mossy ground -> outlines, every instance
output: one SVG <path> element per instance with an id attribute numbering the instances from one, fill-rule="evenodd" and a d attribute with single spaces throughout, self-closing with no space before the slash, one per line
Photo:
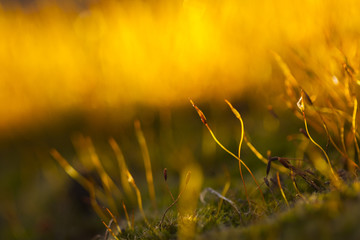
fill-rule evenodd
<path id="1" fill-rule="evenodd" d="M 282 203 L 274 209 L 269 203 L 267 214 L 260 215 L 256 213 L 256 209 L 247 209 L 247 213 L 243 213 L 245 224 L 240 220 L 237 214 L 231 206 L 225 203 L 217 215 L 218 207 L 217 202 L 213 200 L 198 207 L 194 215 L 196 222 L 195 240 L 230 239 L 327 239 L 359 239 L 360 235 L 360 231 L 358 224 L 360 217 L 360 203 L 359 184 L 357 183 L 349 186 L 342 192 L 334 191 L 310 194 L 291 203 L 290 209 Z M 144 225 L 137 225 L 134 230 L 127 230 L 118 236 L 121 239 L 177 239 L 177 233 L 179 214 L 178 216 L 176 209 L 167 215 L 161 231 L 158 231 L 158 222 L 154 221 L 153 224 L 156 234 Z M 272 203 L 274 206 L 278 204 Z"/>

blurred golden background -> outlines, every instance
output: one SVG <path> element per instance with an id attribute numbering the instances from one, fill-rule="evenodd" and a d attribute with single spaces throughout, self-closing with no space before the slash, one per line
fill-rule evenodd
<path id="1" fill-rule="evenodd" d="M 205 99 L 237 97 L 255 85 L 264 85 L 271 80 L 274 89 L 279 80 L 274 75 L 272 50 L 287 59 L 297 54 L 296 62 L 310 66 L 317 65 L 319 77 L 331 81 L 331 77 L 338 72 L 332 58 L 347 58 L 351 62 L 358 59 L 360 15 L 360 7 L 356 0 L 337 1 L 327 0 L 286 1 L 282 0 L 237 1 L 233 0 L 139 1 L 84 1 L 23 1 L 17 4 L 12 1 L 5 1 L 0 8 L 0 79 L 0 109 L 1 113 L 0 126 L 4 131 L 12 125 L 35 123 L 71 109 L 85 109 L 110 108 L 137 103 L 161 106 L 173 106 L 187 102 L 188 97 Z M 329 68 L 326 74 L 319 66 Z"/>
<path id="2" fill-rule="evenodd" d="M 76 145 L 83 134 L 92 138 L 96 149 L 110 175 L 117 176 L 112 164 L 114 157 L 107 142 L 109 137 L 114 137 L 122 148 L 135 177 L 144 177 L 142 162 L 135 136 L 133 123 L 136 118 L 141 122 L 152 160 L 155 182 L 161 182 L 161 170 L 166 167 L 178 177 L 182 167 L 193 164 L 211 176 L 218 174 L 219 166 L 235 163 L 220 152 L 202 125 L 187 98 L 192 98 L 203 109 L 223 144 L 236 149 L 241 131 L 237 121 L 223 102 L 224 97 L 231 100 L 243 116 L 246 130 L 251 134 L 259 150 L 264 153 L 269 149 L 279 154 L 295 153 L 293 144 L 286 142 L 286 137 L 300 128 L 303 123 L 286 110 L 295 107 L 298 95 L 289 101 L 289 85 L 304 88 L 314 102 L 320 105 L 327 102 L 328 98 L 335 99 L 334 106 L 351 113 L 352 95 L 359 92 L 360 44 L 360 3 L 356 0 L 240 0 L 145 0 L 9 1 L 2 0 L 0 5 L 0 161 L 3 166 L 0 172 L 1 203 L 0 231 L 4 238 L 38 239 L 42 236 L 61 239 L 76 239 L 93 236 L 104 228 L 92 211 L 71 201 L 84 196 L 83 189 L 74 183 L 49 155 L 49 150 L 54 147 L 71 162 L 82 158 Z M 250 160 L 256 159 L 249 150 L 243 152 L 251 168 L 258 165 Z M 203 180 L 199 169 L 199 189 Z"/>

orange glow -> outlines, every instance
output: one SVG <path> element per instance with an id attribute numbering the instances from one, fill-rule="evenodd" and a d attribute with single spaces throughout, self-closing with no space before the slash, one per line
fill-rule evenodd
<path id="1" fill-rule="evenodd" d="M 156 4 L 151 1 L 107 1 L 103 3 L 91 4 L 88 9 L 81 11 L 74 7 L 66 8 L 39 2 L 39 10 L 10 9 L 0 6 L 0 94 L 0 126 L 25 121 L 36 121 L 53 113 L 67 110 L 71 108 L 93 108 L 138 103 L 147 103 L 156 105 L 186 103 L 188 97 L 196 98 L 227 97 L 241 93 L 250 84 L 260 84 L 271 79 L 272 70 L 272 51 L 282 54 L 290 54 L 293 47 L 302 46 L 311 52 L 307 62 L 330 68 L 329 83 L 333 82 L 337 66 L 332 59 L 340 54 L 328 40 L 341 42 L 341 50 L 351 61 L 359 55 L 360 6 L 356 0 L 337 1 L 321 0 L 299 0 L 293 1 L 277 0 L 240 1 L 230 0 L 216 1 L 194 0 L 184 1 L 160 1 Z"/>

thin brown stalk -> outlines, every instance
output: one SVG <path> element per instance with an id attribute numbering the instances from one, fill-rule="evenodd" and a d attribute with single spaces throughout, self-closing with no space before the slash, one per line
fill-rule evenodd
<path id="1" fill-rule="evenodd" d="M 185 191 L 191 176 L 191 171 L 188 171 L 186 175 L 185 184 L 184 188 L 182 190 L 178 195 L 177 197 L 172 203 L 165 211 L 159 224 L 159 227 L 161 230 L 163 222 L 165 218 L 166 214 L 171 208 L 172 207 L 178 202 L 182 195 L 184 191 Z"/>
<path id="2" fill-rule="evenodd" d="M 107 218 L 103 212 L 101 207 L 100 207 L 96 198 L 96 194 L 95 187 L 92 185 L 90 185 L 88 190 L 90 197 L 90 203 L 92 207 L 98 216 L 102 219 L 107 219 Z"/>
<path id="3" fill-rule="evenodd" d="M 143 209 L 141 193 L 136 184 L 132 176 L 129 171 L 127 172 L 128 180 L 129 182 L 134 189 L 136 193 L 138 205 L 139 209 L 141 214 L 144 219 L 145 222 L 150 228 L 151 226 L 148 221 L 146 217 L 145 213 Z"/>
<path id="4" fill-rule="evenodd" d="M 90 156 L 90 158 L 94 165 L 100 177 L 105 191 L 106 197 L 106 199 L 112 210 L 113 209 L 118 216 L 119 214 L 117 208 L 116 202 L 113 196 L 113 192 L 115 189 L 119 191 L 120 191 L 117 187 L 116 185 L 107 173 L 104 168 L 96 152 L 93 144 L 90 138 L 88 137 L 87 136 L 86 141 L 87 146 Z"/>
<path id="5" fill-rule="evenodd" d="M 133 229 L 133 227 L 130 220 L 126 206 L 123 200 L 122 204 L 125 214 L 128 225 L 129 228 L 132 229 Z"/>
<path id="6" fill-rule="evenodd" d="M 119 239 L 115 234 L 110 227 L 111 226 L 108 226 L 102 219 L 102 222 L 107 229 L 108 233 L 109 231 L 110 233 L 113 237 L 114 239 L 119 240 Z"/>
<path id="7" fill-rule="evenodd" d="M 207 123 L 206 117 L 205 116 L 202 112 L 194 103 L 190 98 L 190 101 L 193 106 L 196 110 L 202 121 L 207 128 L 215 142 L 225 151 L 239 161 L 246 169 L 249 172 L 258 188 L 259 191 L 262 197 L 263 202 L 265 203 L 265 200 L 262 192 L 260 187 L 259 186 L 258 182 L 253 174 L 246 164 L 237 156 L 230 151 L 220 143 L 212 131 L 210 127 Z"/>
<path id="8" fill-rule="evenodd" d="M 164 168 L 163 175 L 164 175 L 165 185 L 167 189 L 167 190 L 171 197 L 174 202 L 175 200 L 172 193 L 171 192 L 167 182 L 167 168 Z"/>
<path id="9" fill-rule="evenodd" d="M 305 127 L 306 132 L 311 142 L 317 147 L 321 150 L 325 157 L 330 169 L 332 175 L 333 183 L 336 185 L 334 186 L 338 186 L 338 178 L 333 169 L 329 158 L 326 152 L 311 136 L 309 132 L 308 127 L 307 121 L 305 113 L 305 106 L 303 98 L 304 100 L 305 95 L 304 91 L 301 91 L 301 97 L 298 102 L 298 106 L 302 113 Z"/>
<path id="10" fill-rule="evenodd" d="M 229 106 L 236 117 L 238 119 L 239 119 L 241 126 L 241 132 L 240 141 L 238 149 L 238 158 L 240 159 L 241 154 L 241 150 L 242 144 L 244 137 L 244 124 L 240 114 L 232 105 L 229 101 L 225 99 L 225 101 Z M 239 168 L 241 179 L 244 187 L 246 198 L 249 206 L 250 208 L 250 201 L 247 190 L 245 182 L 243 175 L 241 166 L 241 162 L 239 160 Z"/>
<path id="11" fill-rule="evenodd" d="M 282 187 L 281 184 L 279 174 L 279 172 L 277 172 L 277 182 L 281 193 L 288 208 L 289 206 L 289 204 L 284 192 Z"/>
<path id="12" fill-rule="evenodd" d="M 123 189 L 124 189 L 125 194 L 130 198 L 132 198 L 133 197 L 133 193 L 130 185 L 127 178 L 127 173 L 128 169 L 123 153 L 122 153 L 121 149 L 117 143 L 114 138 L 110 138 L 109 141 L 108 141 L 112 149 L 115 154 L 117 161 L 120 173 L 121 184 Z"/>
<path id="13" fill-rule="evenodd" d="M 290 171 L 290 176 L 294 187 L 298 195 L 303 198 L 303 196 L 299 190 L 297 184 L 295 180 L 295 175 L 292 169 Z"/>
<path id="14" fill-rule="evenodd" d="M 132 210 L 131 219 L 131 225 L 134 226 L 135 226 L 135 217 L 134 210 Z"/>
<path id="15" fill-rule="evenodd" d="M 355 148 L 357 152 L 358 158 L 359 163 L 360 161 L 360 151 L 359 146 L 356 135 L 356 116 L 357 112 L 358 102 L 355 96 L 354 99 L 354 108 L 352 118 L 352 129 L 354 138 L 354 142 Z"/>
<path id="16" fill-rule="evenodd" d="M 134 123 L 135 130 L 136 134 L 141 150 L 144 161 L 145 170 L 147 183 L 148 183 L 148 187 L 150 198 L 152 202 L 154 209 L 157 209 L 156 198 L 154 185 L 152 171 L 151 166 L 151 162 L 149 153 L 145 137 L 141 128 L 140 121 L 136 120 Z"/>
<path id="17" fill-rule="evenodd" d="M 346 152 L 346 150 L 344 151 L 341 150 L 339 146 L 337 146 L 337 145 L 333 139 L 329 131 L 326 123 L 320 111 L 314 106 L 312 107 L 314 108 L 322 123 L 322 125 L 325 131 L 327 136 L 331 143 L 335 148 L 349 163 L 351 168 L 355 168 L 353 167 L 359 168 L 359 167 L 354 161 L 350 159 Z M 357 102 L 355 98 L 354 107 L 355 113 L 356 115 L 356 112 Z M 305 96 L 308 96 L 305 91 L 304 92 Z M 309 97 L 308 98 L 312 104 L 309 105 L 313 105 Z M 355 138 L 355 143 L 356 141 L 356 136 Z M 355 124 L 354 122 L 353 120 L 353 124 Z M 356 146 L 358 147 L 357 143 Z"/>
<path id="18" fill-rule="evenodd" d="M 110 215 L 116 225 L 116 227 L 119 233 L 122 233 L 122 231 L 118 222 L 116 218 L 108 208 L 105 208 Z"/>
<path id="19" fill-rule="evenodd" d="M 343 146 L 344 152 L 347 152 L 345 141 L 345 130 L 343 125 L 340 130 L 340 134 L 342 146 Z"/>

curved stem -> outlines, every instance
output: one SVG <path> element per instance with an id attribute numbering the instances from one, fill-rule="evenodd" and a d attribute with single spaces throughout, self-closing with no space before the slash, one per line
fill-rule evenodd
<path id="1" fill-rule="evenodd" d="M 305 114 L 305 110 L 304 97 L 304 92 L 302 89 L 301 94 L 301 98 L 298 103 L 302 103 L 297 105 L 300 106 L 300 110 L 302 111 L 305 128 L 307 134 L 311 142 L 322 151 L 330 168 L 331 174 L 332 174 L 335 185 L 338 185 L 338 178 L 333 169 L 329 158 L 326 152 L 311 136 L 308 129 L 308 126 Z"/>
<path id="2" fill-rule="evenodd" d="M 239 164 L 242 164 L 246 169 L 249 172 L 258 188 L 264 202 L 265 204 L 265 200 L 263 194 L 255 177 L 251 171 L 248 167 L 241 159 L 226 148 L 218 141 L 211 129 L 208 125 L 207 123 L 205 124 L 213 138 L 218 145 L 225 151 L 239 161 Z"/>

